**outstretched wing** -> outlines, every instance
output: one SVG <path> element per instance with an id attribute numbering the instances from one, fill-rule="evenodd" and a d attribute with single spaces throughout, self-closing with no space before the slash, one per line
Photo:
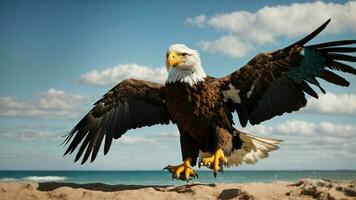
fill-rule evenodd
<path id="1" fill-rule="evenodd" d="M 296 111 L 305 106 L 307 102 L 304 92 L 318 99 L 317 93 L 311 88 L 309 84 L 313 84 L 320 88 L 323 93 L 326 93 L 315 77 L 321 78 L 336 85 L 345 86 L 349 86 L 349 82 L 343 78 L 329 70 L 338 70 L 356 75 L 356 70 L 352 67 L 339 61 L 356 62 L 356 57 L 342 53 L 356 52 L 356 47 L 339 47 L 343 45 L 355 44 L 356 40 L 346 40 L 330 42 L 307 46 L 303 46 L 324 29 L 330 21 L 330 19 L 309 35 L 297 42 L 285 48 L 269 53 L 263 53 L 259 54 L 237 71 L 222 79 L 224 83 L 221 89 L 227 103 L 232 111 L 237 111 L 241 125 L 246 126 L 248 120 L 253 125 L 269 119 L 277 115 L 281 115 L 286 112 Z"/>
<path id="2" fill-rule="evenodd" d="M 83 141 L 76 156 L 75 161 L 79 160 L 85 150 L 85 153 L 81 164 L 85 163 L 91 153 L 91 163 L 95 160 L 103 139 L 105 135 L 104 155 L 106 155 L 111 145 L 113 139 L 119 139 L 127 130 L 147 126 L 158 124 L 169 124 L 170 120 L 170 116 L 166 108 L 164 101 L 164 87 L 163 85 L 146 81 L 132 79 L 128 79 L 123 81 L 113 88 L 98 101 L 94 105 L 93 109 L 81 119 L 79 123 L 66 135 L 65 144 L 71 141 L 64 155 L 73 153 L 81 141 Z"/>

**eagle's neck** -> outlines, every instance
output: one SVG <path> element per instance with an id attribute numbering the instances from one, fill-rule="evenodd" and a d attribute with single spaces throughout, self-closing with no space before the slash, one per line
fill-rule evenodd
<path id="1" fill-rule="evenodd" d="M 201 66 L 197 66 L 192 69 L 187 69 L 171 68 L 168 73 L 168 77 L 166 83 L 171 83 L 180 82 L 190 84 L 188 85 L 192 86 L 199 82 L 204 81 L 205 78 L 207 77 L 204 71 Z"/>

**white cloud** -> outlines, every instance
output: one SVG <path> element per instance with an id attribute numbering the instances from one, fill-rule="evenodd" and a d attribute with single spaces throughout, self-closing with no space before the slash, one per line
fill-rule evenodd
<path id="1" fill-rule="evenodd" d="M 116 141 L 121 144 L 135 144 L 150 143 L 154 143 L 157 141 L 151 138 L 141 137 L 129 136 L 123 135 L 122 137 L 117 140 Z"/>
<path id="2" fill-rule="evenodd" d="M 78 107 L 88 98 L 81 95 L 75 94 L 69 94 L 64 91 L 51 88 L 47 91 L 41 94 L 33 101 L 29 101 L 21 100 L 14 96 L 10 96 L 0 97 L 0 116 L 7 117 L 14 117 L 37 118 L 59 118 L 63 119 L 79 117 L 79 112 Z"/>
<path id="3" fill-rule="evenodd" d="M 294 136 L 298 137 L 301 136 L 306 137 L 310 137 L 311 135 L 320 136 L 325 137 L 323 136 L 336 137 L 343 137 L 348 138 L 356 136 L 356 124 L 336 124 L 329 122 L 323 122 L 316 124 L 309 122 L 301 120 L 290 120 L 283 123 L 279 124 L 275 126 L 256 125 L 241 130 L 252 134 L 261 135 L 259 134 L 267 135 L 271 135 L 275 134 L 281 136 Z"/>
<path id="4" fill-rule="evenodd" d="M 190 18 L 187 18 L 185 22 L 185 23 L 189 25 L 194 26 L 201 28 L 204 27 L 206 20 L 206 16 L 204 15 L 198 15 L 198 16 Z"/>
<path id="5" fill-rule="evenodd" d="M 315 142 L 314 140 L 313 144 L 320 145 L 324 146 L 325 144 L 334 145 L 340 145 L 345 143 L 346 141 L 346 139 L 341 137 L 326 136 L 319 138 L 315 139 Z"/>
<path id="6" fill-rule="evenodd" d="M 40 141 L 56 141 L 60 142 L 62 139 L 63 134 L 64 136 L 64 131 L 62 132 L 58 132 L 58 130 L 50 130 L 49 128 L 41 126 L 25 125 L 27 126 L 6 127 L 1 127 L 0 132 L 0 138 L 12 141 L 19 142 Z"/>
<path id="7" fill-rule="evenodd" d="M 318 132 L 320 132 L 322 134 L 328 135 L 336 137 L 349 137 L 356 136 L 356 125 L 345 125 L 335 124 L 328 122 L 322 122 L 318 127 Z"/>
<path id="8" fill-rule="evenodd" d="M 147 136 L 137 137 L 139 136 L 131 136 L 130 133 L 127 135 L 126 134 L 117 140 L 118 143 L 123 144 L 141 144 L 143 143 L 148 144 L 161 143 L 165 143 L 173 141 L 179 141 L 179 132 L 177 131 L 171 131 L 169 132 L 163 132 L 159 134 L 155 134 Z"/>
<path id="9" fill-rule="evenodd" d="M 159 136 L 156 136 L 160 139 L 176 139 L 180 137 L 180 134 L 178 130 L 174 130 L 176 131 L 166 132 L 161 133 Z"/>
<path id="10" fill-rule="evenodd" d="M 344 4 L 330 3 L 315 1 L 317 2 L 305 3 L 294 3 L 290 5 L 266 6 L 253 13 L 251 12 L 241 11 L 217 15 L 209 19 L 207 23 L 213 27 L 231 33 L 241 34 L 241 35 L 246 36 L 251 33 L 270 34 L 272 38 L 280 36 L 296 36 L 302 34 L 308 33 L 323 22 L 332 17 L 332 21 L 325 33 L 335 34 L 347 31 L 351 31 L 356 32 L 356 1 L 351 1 Z"/>
<path id="11" fill-rule="evenodd" d="M 356 141 L 356 124 L 339 124 L 328 122 L 314 123 L 298 120 L 292 120 L 273 126 L 260 125 L 251 127 L 241 130 L 256 135 L 262 135 L 267 132 L 268 137 L 284 140 L 283 141 L 280 146 L 285 155 L 290 157 L 285 159 L 293 159 L 297 158 L 306 159 L 314 158 L 326 160 L 329 159 L 354 159 L 355 150 L 354 145 Z"/>
<path id="12" fill-rule="evenodd" d="M 202 49 L 208 52 L 215 53 L 219 53 L 239 58 L 245 56 L 247 52 L 250 47 L 249 45 L 242 42 L 238 39 L 235 37 L 231 35 L 226 35 L 214 41 L 200 41 L 198 44 Z"/>
<path id="13" fill-rule="evenodd" d="M 254 12 L 240 11 L 218 14 L 209 18 L 204 15 L 189 18 L 185 21 L 190 25 L 201 27 L 211 27 L 217 30 L 220 30 L 228 34 L 230 38 L 233 38 L 241 43 L 248 43 L 254 45 L 259 45 L 276 41 L 280 37 L 294 37 L 309 33 L 328 19 L 333 18 L 328 27 L 323 33 L 332 34 L 342 33 L 348 31 L 356 32 L 356 1 L 351 1 L 341 4 L 328 2 L 317 1 L 305 3 L 295 3 L 288 5 L 266 6 Z M 248 48 L 241 48 L 238 44 L 236 49 L 230 49 L 228 54 L 223 48 L 216 48 L 214 52 L 219 52 L 234 57 L 240 57 L 247 53 Z M 226 35 L 212 42 L 217 46 L 224 46 L 224 39 Z M 198 43 L 201 45 L 208 42 L 207 41 Z M 236 51 L 235 54 L 230 52 Z M 208 50 L 202 47 L 204 50 Z"/>
<path id="14" fill-rule="evenodd" d="M 314 124 L 309 122 L 296 120 L 293 120 L 289 121 L 285 122 L 287 123 L 281 124 L 275 127 L 275 131 L 278 133 L 283 134 L 305 135 L 313 135 L 311 134 L 315 133 L 316 127 Z"/>
<path id="15" fill-rule="evenodd" d="M 261 124 L 259 125 L 255 125 L 247 127 L 249 128 L 243 129 L 248 133 L 259 135 L 267 135 L 272 134 L 273 128 L 274 127 L 266 126 Z"/>
<path id="16" fill-rule="evenodd" d="M 82 74 L 79 81 L 86 84 L 98 86 L 112 86 L 117 84 L 123 80 L 128 78 L 132 78 L 152 81 L 155 82 L 162 83 L 166 80 L 167 76 L 167 71 L 165 67 L 155 68 L 140 65 L 134 64 L 122 64 L 109 68 L 99 71 L 95 70 Z"/>
<path id="17" fill-rule="evenodd" d="M 352 94 L 335 94 L 331 92 L 326 92 L 328 93 L 319 95 L 319 99 L 311 98 L 308 99 L 308 102 L 306 107 L 304 110 L 309 112 L 313 112 L 327 114 L 356 114 L 356 95 Z"/>

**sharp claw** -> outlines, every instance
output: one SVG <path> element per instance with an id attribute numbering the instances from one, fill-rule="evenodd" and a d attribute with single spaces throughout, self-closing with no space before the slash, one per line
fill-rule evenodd
<path id="1" fill-rule="evenodd" d="M 188 177 L 184 177 L 183 181 L 184 180 L 188 182 L 189 181 L 189 177 L 187 178 Z"/>
<path id="2" fill-rule="evenodd" d="M 168 170 L 171 174 L 172 181 L 176 180 L 174 179 L 179 180 L 186 181 L 187 183 L 191 180 L 195 180 L 193 179 L 198 176 L 194 175 L 196 174 L 189 164 L 189 162 L 187 166 L 184 162 L 183 164 L 177 166 L 173 166 L 169 165 L 162 169 L 164 170 Z"/>
<path id="3" fill-rule="evenodd" d="M 172 173 L 173 169 L 173 167 L 169 165 L 167 166 L 166 167 L 162 169 L 162 171 L 167 170 L 171 173 Z"/>
<path id="4" fill-rule="evenodd" d="M 181 175 L 179 179 L 183 181 L 186 181 L 187 180 L 185 176 L 184 178 L 184 175 Z"/>
<path id="5" fill-rule="evenodd" d="M 190 174 L 190 177 L 196 178 L 196 174 Z"/>
<path id="6" fill-rule="evenodd" d="M 224 152 L 220 149 L 218 149 L 214 154 L 201 160 L 201 162 L 199 162 L 199 168 L 201 164 L 202 165 L 214 171 L 214 177 L 216 178 L 217 175 L 220 170 L 222 174 L 223 172 L 224 174 L 224 166 L 227 166 L 228 161 L 224 156 Z"/>

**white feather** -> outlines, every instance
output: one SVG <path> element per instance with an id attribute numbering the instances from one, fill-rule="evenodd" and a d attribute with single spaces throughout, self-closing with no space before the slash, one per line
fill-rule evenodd
<path id="1" fill-rule="evenodd" d="M 204 71 L 201 65 L 201 61 L 199 53 L 196 51 L 191 49 L 184 45 L 180 44 L 174 44 L 169 47 L 168 52 L 168 53 L 173 51 L 181 53 L 186 53 L 190 55 L 188 56 L 186 62 L 177 67 L 174 67 L 168 68 L 168 77 L 166 83 L 184 82 L 192 86 L 199 82 L 204 81 L 204 80 L 207 76 Z"/>
<path id="2" fill-rule="evenodd" d="M 251 95 L 254 89 L 254 85 L 252 85 L 252 86 L 248 92 L 247 93 L 247 97 L 248 99 Z"/>
<path id="3" fill-rule="evenodd" d="M 233 102 L 238 104 L 242 102 L 241 101 L 239 94 L 240 90 L 235 88 L 232 84 L 229 84 L 229 88 L 231 89 L 222 91 L 223 96 L 224 94 L 225 99 L 231 99 Z"/>
<path id="4" fill-rule="evenodd" d="M 278 148 L 277 144 L 281 142 L 281 140 L 278 140 L 270 138 L 259 137 L 255 136 L 245 133 L 240 132 L 239 136 L 243 143 L 241 149 L 242 150 L 234 150 L 231 155 L 227 157 L 228 161 L 228 167 L 231 166 L 236 166 L 241 165 L 242 161 L 248 164 L 253 164 L 257 162 L 257 158 L 263 159 L 268 157 L 268 152 L 275 150 L 279 149 Z"/>
<path id="5" fill-rule="evenodd" d="M 241 149 L 235 150 L 231 153 L 231 155 L 226 157 L 228 160 L 227 168 L 228 167 L 241 165 L 243 162 L 247 164 L 254 164 L 256 163 L 258 158 L 263 159 L 268 157 L 268 152 L 273 151 L 278 149 L 277 143 L 278 144 L 282 141 L 280 140 L 276 140 L 276 139 L 254 136 L 246 133 L 240 132 L 239 136 L 243 143 Z M 204 152 L 200 151 L 199 156 L 201 160 L 212 155 L 211 153 Z"/>

